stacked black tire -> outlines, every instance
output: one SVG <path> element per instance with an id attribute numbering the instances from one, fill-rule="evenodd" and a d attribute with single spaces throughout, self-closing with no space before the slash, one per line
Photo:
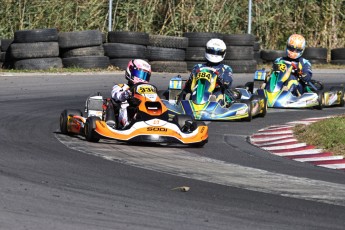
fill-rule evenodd
<path id="1" fill-rule="evenodd" d="M 5 69 L 9 68 L 13 68 L 13 63 L 11 59 L 10 49 L 9 48 L 10 46 L 13 42 L 13 38 L 11 39 L 1 39 L 0 42 L 0 68 L 4 68 Z"/>
<path id="2" fill-rule="evenodd" d="M 254 57 L 254 49 L 255 37 L 250 34 L 223 34 L 223 40 L 227 47 L 226 55 L 223 63 L 229 65 L 232 69 L 234 73 L 254 73 L 257 68 L 257 63 Z"/>
<path id="3" fill-rule="evenodd" d="M 151 65 L 152 71 L 159 72 L 168 72 L 183 73 L 187 71 L 187 64 L 185 58 L 186 49 L 188 46 L 188 38 L 184 37 L 173 36 L 155 35 L 149 35 L 149 43 L 147 47 L 147 57 Z"/>
<path id="4" fill-rule="evenodd" d="M 264 64 L 267 64 L 272 65 L 273 63 L 277 58 L 286 56 L 286 52 L 283 50 L 272 50 L 264 49 L 260 51 L 261 58 Z"/>
<path id="5" fill-rule="evenodd" d="M 331 52 L 331 64 L 338 65 L 345 65 L 345 48 L 335 48 L 337 49 L 332 49 Z"/>
<path id="6" fill-rule="evenodd" d="M 187 32 L 183 33 L 184 37 L 188 38 L 188 46 L 186 49 L 185 56 L 185 60 L 187 64 L 187 68 L 190 72 L 196 64 L 205 63 L 206 61 L 205 55 L 205 51 L 206 43 L 211 39 L 216 38 L 223 39 L 223 35 L 220 33 L 198 32 Z"/>
<path id="7" fill-rule="evenodd" d="M 37 29 L 35 30 L 19 30 L 14 33 L 14 40 L 8 49 L 10 50 L 11 58 L 14 63 L 14 69 L 24 70 L 44 70 L 54 68 L 62 68 L 62 62 L 59 54 L 58 33 L 56 29 Z"/>
<path id="8" fill-rule="evenodd" d="M 110 58 L 110 65 L 117 67 L 123 70 L 127 68 L 127 65 L 130 59 L 142 59 L 147 61 L 147 47 L 149 40 L 149 34 L 141 32 L 117 31 L 110 31 L 107 37 L 108 43 L 104 44 L 105 55 Z"/>
<path id="9" fill-rule="evenodd" d="M 87 30 L 85 31 L 63 32 L 59 33 L 58 40 L 61 51 L 62 62 L 64 67 L 71 68 L 97 68 L 104 69 L 109 66 L 109 58 L 104 55 L 104 50 L 103 46 L 104 36 L 99 30 Z"/>
<path id="10" fill-rule="evenodd" d="M 310 61 L 311 64 L 327 64 L 327 50 L 326 48 L 316 47 L 307 47 L 304 52 L 302 56 L 304 58 Z"/>

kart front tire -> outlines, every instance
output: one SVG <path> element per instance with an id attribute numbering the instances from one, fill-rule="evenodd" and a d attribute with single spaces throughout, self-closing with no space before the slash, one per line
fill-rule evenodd
<path id="1" fill-rule="evenodd" d="M 68 129 L 67 124 L 68 120 L 68 116 L 70 115 L 74 116 L 75 115 L 82 116 L 82 112 L 80 110 L 76 109 L 65 109 L 67 110 L 63 110 L 60 115 L 60 131 L 62 134 L 69 135 L 73 135 L 74 133 L 69 132 Z"/>
<path id="2" fill-rule="evenodd" d="M 318 105 L 314 107 L 314 108 L 318 110 L 322 110 L 324 106 L 325 102 L 324 92 L 323 91 L 319 91 L 318 94 Z"/>
<path id="3" fill-rule="evenodd" d="M 176 114 L 178 115 L 175 115 L 173 119 L 173 123 L 175 123 L 181 130 L 184 127 L 186 122 L 189 121 L 193 121 L 192 117 L 188 115 L 180 114 Z"/>
<path id="4" fill-rule="evenodd" d="M 98 142 L 100 140 L 100 136 L 95 132 L 96 122 L 102 120 L 98 117 L 93 116 L 89 117 L 88 117 L 85 123 L 84 130 L 84 134 L 87 141 L 92 142 Z"/>

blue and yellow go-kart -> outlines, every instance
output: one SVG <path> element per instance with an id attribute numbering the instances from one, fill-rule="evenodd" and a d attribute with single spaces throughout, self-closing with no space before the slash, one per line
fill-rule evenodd
<path id="1" fill-rule="evenodd" d="M 259 95 L 264 96 L 267 100 L 267 106 L 270 108 L 313 108 L 321 110 L 323 107 L 338 106 L 344 106 L 344 87 L 340 86 L 333 86 L 328 90 L 324 90 L 324 86 L 321 82 L 312 80 L 313 81 L 307 83 L 304 93 L 298 95 L 294 95 L 291 90 L 291 86 L 288 81 L 289 77 L 295 70 L 296 62 L 295 64 L 288 61 L 282 60 L 275 64 L 277 66 L 267 74 L 264 69 L 256 71 L 254 77 L 254 82 L 247 83 L 246 86 L 249 91 L 255 95 Z"/>
<path id="2" fill-rule="evenodd" d="M 265 117 L 267 110 L 267 104 L 264 96 L 256 95 L 252 95 L 244 88 L 236 88 L 236 91 L 239 92 L 240 97 L 236 100 L 232 100 L 226 92 L 219 95 L 217 97 L 212 93 L 217 86 L 218 71 L 210 67 L 201 67 L 196 73 L 194 77 L 193 75 L 191 86 L 191 93 L 182 98 L 181 97 L 182 88 L 185 81 L 180 76 L 174 77 L 170 80 L 168 90 L 164 93 L 166 100 L 162 100 L 168 109 L 171 117 L 180 114 L 185 114 L 190 116 L 197 120 L 207 120 L 211 121 L 224 120 L 240 120 L 251 121 L 254 116 Z"/>

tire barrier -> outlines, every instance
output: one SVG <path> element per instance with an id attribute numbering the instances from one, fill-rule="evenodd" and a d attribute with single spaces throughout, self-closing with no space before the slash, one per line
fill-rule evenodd
<path id="1" fill-rule="evenodd" d="M 227 47 L 225 58 L 223 62 L 229 65 L 232 69 L 234 74 L 239 73 L 254 73 L 257 68 L 257 63 L 254 57 L 254 51 L 255 37 L 250 34 L 223 34 L 223 40 Z"/>
<path id="2" fill-rule="evenodd" d="M 185 37 L 172 36 L 156 35 L 149 35 L 149 42 L 147 48 L 147 57 L 151 65 L 152 71 L 159 72 L 170 72 L 183 73 L 187 72 L 187 64 L 185 61 L 186 53 L 186 49 L 188 46 L 189 40 Z"/>
<path id="3" fill-rule="evenodd" d="M 14 63 L 13 65 L 14 69 L 25 70 L 23 69 L 34 70 L 44 70 L 52 68 L 62 68 L 62 62 L 59 56 L 59 52 L 58 33 L 56 29 L 51 29 L 20 30 L 15 32 L 13 41 L 7 51 L 10 50 L 9 52 Z"/>
<path id="4" fill-rule="evenodd" d="M 331 52 L 331 64 L 340 65 L 345 65 L 345 48 L 335 48 L 337 49 L 332 49 Z"/>
<path id="5" fill-rule="evenodd" d="M 110 64 L 109 57 L 105 56 L 105 52 L 103 47 L 105 40 L 105 35 L 98 30 L 86 30 L 88 31 L 83 31 L 65 32 L 59 33 L 58 38 L 61 54 L 63 66 L 66 67 L 85 68 L 83 69 L 92 68 L 98 68 L 103 69 L 107 68 Z"/>
<path id="6" fill-rule="evenodd" d="M 10 46 L 13 42 L 13 39 L 1 39 L 0 42 L 0 68 L 9 69 L 14 68 L 13 59 L 12 61 L 10 50 Z"/>
<path id="7" fill-rule="evenodd" d="M 205 54 L 205 50 L 206 44 L 210 39 L 215 38 L 223 39 L 223 34 L 219 33 L 205 32 L 187 32 L 183 33 L 184 37 L 188 38 L 188 47 L 186 47 L 185 54 L 185 60 L 187 64 L 187 71 L 191 71 L 196 64 L 205 63 L 206 61 Z"/>
<path id="8" fill-rule="evenodd" d="M 149 34 L 141 32 L 117 31 L 110 31 L 107 38 L 108 42 L 104 44 L 105 55 L 109 57 L 110 64 L 123 70 L 127 68 L 127 63 L 128 65 L 129 60 L 137 58 L 147 60 L 146 55 L 147 57 L 147 46 L 149 42 Z"/>
<path id="9" fill-rule="evenodd" d="M 129 60 L 137 58 L 144 59 L 150 63 L 154 72 L 188 72 L 197 64 L 206 62 L 205 53 L 206 42 L 213 38 L 223 39 L 227 47 L 227 51 L 224 62 L 232 68 L 234 73 L 256 72 L 257 64 L 272 64 L 276 58 L 286 56 L 285 51 L 261 49 L 260 42 L 256 41 L 254 36 L 249 34 L 226 34 L 207 32 L 186 32 L 181 36 L 151 35 L 141 32 L 119 31 L 112 31 L 108 33 L 103 33 L 98 30 L 92 30 L 68 32 L 59 32 L 55 28 L 43 29 L 23 30 L 15 31 L 14 38 L 0 39 L 0 67 L 8 69 L 28 69 L 33 70 L 68 67 L 89 68 L 106 68 L 111 65 L 122 69 L 126 68 Z M 312 47 L 307 47 L 302 55 L 313 64 L 327 64 L 329 59 L 329 53 L 326 48 Z M 330 51 L 330 64 L 345 65 L 345 48 L 337 48 Z"/>
<path id="10" fill-rule="evenodd" d="M 311 47 L 307 47 L 304 52 L 302 56 L 303 57 L 310 61 L 311 64 L 327 64 L 327 49 L 325 48 Z"/>
<path id="11" fill-rule="evenodd" d="M 283 50 L 268 50 L 264 49 L 260 51 L 260 56 L 263 61 L 264 64 L 273 64 L 273 63 L 277 58 L 281 57 L 286 56 L 286 52 Z"/>

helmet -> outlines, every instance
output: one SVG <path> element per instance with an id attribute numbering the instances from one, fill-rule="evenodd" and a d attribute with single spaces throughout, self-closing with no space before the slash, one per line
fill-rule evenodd
<path id="1" fill-rule="evenodd" d="M 129 61 L 125 74 L 126 79 L 132 83 L 135 84 L 140 82 L 147 83 L 149 82 L 151 74 L 151 66 L 145 61 L 141 59 L 134 59 Z"/>
<path id="2" fill-rule="evenodd" d="M 222 62 L 224 58 L 226 53 L 226 44 L 220 39 L 212 39 L 207 42 L 206 47 L 205 57 L 209 62 L 216 63 Z"/>
<path id="3" fill-rule="evenodd" d="M 294 59 L 301 57 L 305 49 L 306 43 L 305 39 L 302 35 L 296 34 L 294 34 L 290 36 L 287 41 L 286 53 L 289 58 Z"/>

